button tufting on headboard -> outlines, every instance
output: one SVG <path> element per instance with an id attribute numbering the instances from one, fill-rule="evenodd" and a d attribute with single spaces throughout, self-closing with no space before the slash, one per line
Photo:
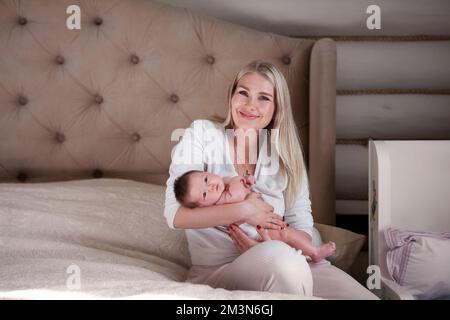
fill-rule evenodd
<path id="1" fill-rule="evenodd" d="M 172 103 L 177 103 L 179 100 L 179 96 L 175 94 L 172 94 L 170 97 L 170 101 L 174 102 Z"/>
<path id="2" fill-rule="evenodd" d="M 65 135 L 64 134 L 60 132 L 56 132 L 55 134 L 55 138 L 56 142 L 61 143 L 63 143 L 66 139 Z"/>
<path id="3" fill-rule="evenodd" d="M 215 58 L 213 56 L 209 55 L 206 57 L 206 61 L 210 64 L 211 64 L 211 65 L 215 63 Z"/>
<path id="4" fill-rule="evenodd" d="M 27 176 L 25 172 L 21 171 L 19 172 L 18 172 L 17 176 L 17 180 L 21 182 L 25 182 L 27 180 Z"/>
<path id="5" fill-rule="evenodd" d="M 17 101 L 20 106 L 24 106 L 27 105 L 28 101 L 28 98 L 25 96 L 21 94 L 20 94 L 17 99 Z"/>
<path id="6" fill-rule="evenodd" d="M 94 169 L 92 172 L 92 176 L 95 178 L 101 178 L 103 177 L 103 173 L 102 170 L 98 169 Z"/>
<path id="7" fill-rule="evenodd" d="M 291 62 L 291 58 L 288 56 L 286 55 L 282 57 L 282 61 L 285 65 L 289 65 Z"/>
<path id="8" fill-rule="evenodd" d="M 103 21 L 104 20 L 100 17 L 96 17 L 94 20 L 94 24 L 98 26 L 102 25 Z"/>
<path id="9" fill-rule="evenodd" d="M 59 55 L 57 55 L 55 59 L 56 63 L 61 65 L 65 63 L 65 58 L 63 56 Z"/>
<path id="10" fill-rule="evenodd" d="M 96 94 L 94 98 L 95 103 L 98 104 L 102 104 L 104 101 L 103 97 L 99 94 Z"/>
<path id="11" fill-rule="evenodd" d="M 135 132 L 135 134 L 134 132 L 131 136 L 132 141 L 136 142 L 140 141 L 141 137 L 140 134 Z"/>
<path id="12" fill-rule="evenodd" d="M 130 57 L 130 62 L 133 64 L 138 64 L 140 62 L 140 58 L 137 55 L 133 54 Z"/>
<path id="13" fill-rule="evenodd" d="M 25 17 L 24 17 L 21 16 L 17 18 L 17 23 L 22 26 L 26 25 L 28 21 Z"/>

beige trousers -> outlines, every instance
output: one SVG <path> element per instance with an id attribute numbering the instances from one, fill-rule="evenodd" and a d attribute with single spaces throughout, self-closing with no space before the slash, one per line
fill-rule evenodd
<path id="1" fill-rule="evenodd" d="M 285 293 L 308 296 L 312 296 L 313 292 L 313 281 L 311 271 L 305 257 L 288 245 L 280 241 L 274 240 L 270 240 L 261 243 L 251 248 L 237 258 L 233 262 L 217 267 L 207 267 L 195 266 L 191 268 L 186 282 L 201 284 L 207 284 L 214 288 L 222 288 L 230 290 L 244 290 L 263 291 Z"/>

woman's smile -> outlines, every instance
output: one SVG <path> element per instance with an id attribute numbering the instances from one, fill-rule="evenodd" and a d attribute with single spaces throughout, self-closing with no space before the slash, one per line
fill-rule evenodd
<path id="1" fill-rule="evenodd" d="M 258 115 L 248 112 L 241 110 L 240 109 L 239 113 L 241 117 L 247 120 L 254 120 L 260 117 L 258 116 L 260 115 Z"/>

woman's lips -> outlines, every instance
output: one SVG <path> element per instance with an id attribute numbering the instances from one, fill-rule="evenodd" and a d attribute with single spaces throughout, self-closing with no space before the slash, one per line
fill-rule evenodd
<path id="1" fill-rule="evenodd" d="M 253 120 L 259 118 L 259 116 L 244 112 L 240 111 L 239 112 L 240 116 L 244 118 L 245 119 L 249 120 Z"/>

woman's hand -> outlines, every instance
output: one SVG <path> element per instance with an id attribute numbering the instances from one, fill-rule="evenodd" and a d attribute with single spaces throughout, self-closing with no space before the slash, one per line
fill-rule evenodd
<path id="1" fill-rule="evenodd" d="M 289 242 L 289 234 L 292 233 L 292 229 L 288 227 L 287 227 L 280 230 L 268 229 L 258 229 L 258 232 L 263 239 L 270 238 L 268 239 L 274 240 L 278 240 L 287 243 Z"/>
<path id="2" fill-rule="evenodd" d="M 249 194 L 245 200 L 241 202 L 241 209 L 244 216 L 244 221 L 249 224 L 255 227 L 259 225 L 263 228 L 270 229 L 275 229 L 279 230 L 287 226 L 286 225 L 278 214 L 274 213 L 274 208 L 270 205 L 265 202 L 261 199 L 261 194 L 252 192 L 253 193 Z"/>
<path id="3" fill-rule="evenodd" d="M 243 253 L 252 247 L 266 240 L 270 240 L 270 238 L 267 238 L 259 241 L 251 238 L 246 235 L 237 225 L 233 224 L 231 224 L 228 228 L 229 234 L 238 250 L 241 253 Z"/>

